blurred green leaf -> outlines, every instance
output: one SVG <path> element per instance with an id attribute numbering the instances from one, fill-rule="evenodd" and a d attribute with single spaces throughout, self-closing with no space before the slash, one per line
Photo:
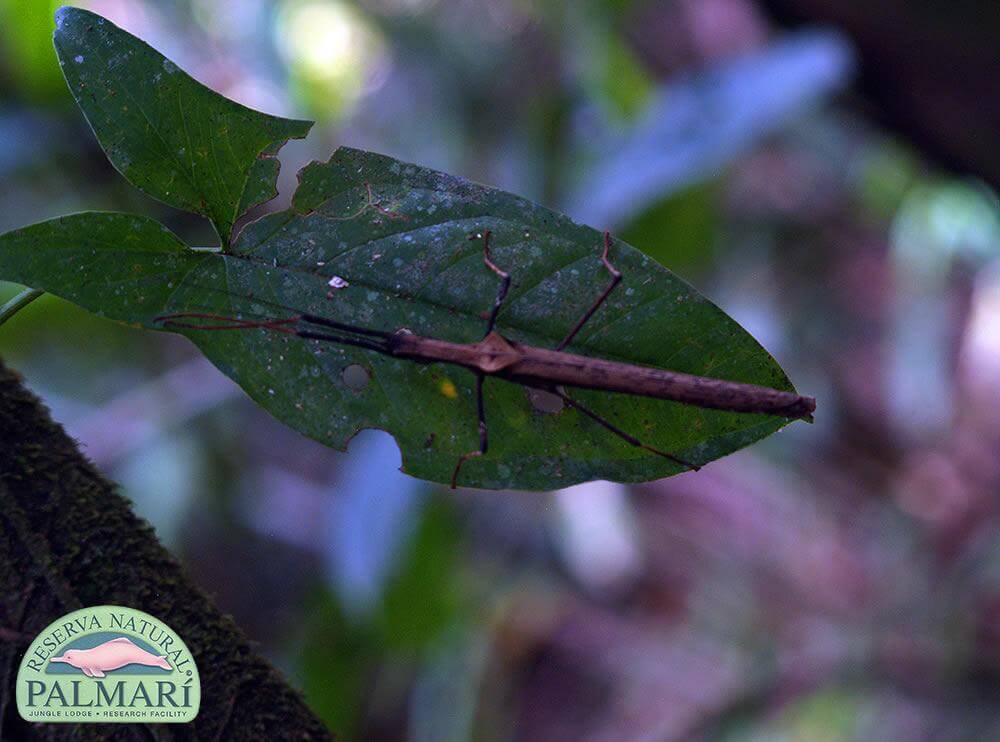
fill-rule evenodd
<path id="1" fill-rule="evenodd" d="M 865 705 L 862 699 L 848 691 L 833 687 L 826 687 L 809 696 L 803 698 L 790 706 L 779 721 L 777 733 L 780 737 L 782 731 L 794 739 L 810 742 L 834 742 L 857 739 L 857 732 L 860 719 L 864 718 Z"/>
<path id="2" fill-rule="evenodd" d="M 151 374 L 162 374 L 164 361 L 163 346 L 154 342 L 156 338 L 149 333 L 122 324 L 105 321 L 80 307 L 50 294 L 44 294 L 41 298 L 17 313 L 16 320 L 3 325 L 0 344 L 5 362 L 22 369 L 26 374 L 43 368 L 46 384 L 57 378 L 62 385 L 62 392 L 86 403 L 99 401 L 112 393 L 123 369 L 142 369 Z M 69 339 L 86 337 L 87 343 L 69 343 Z M 0 291 L 0 297 L 9 296 L 8 291 Z M 127 365 L 121 362 L 126 356 L 131 360 Z M 101 384 L 94 384 L 94 378 L 101 378 Z M 0 288 L 14 285 L 0 283 Z"/>
<path id="3" fill-rule="evenodd" d="M 330 592 L 323 592 L 305 614 L 310 616 L 297 659 L 309 705 L 344 739 L 357 739 L 364 712 L 365 700 L 379 667 L 412 669 L 461 617 L 460 588 L 456 581 L 458 562 L 458 525 L 448 504 L 432 500 L 422 512 L 419 525 L 400 559 L 401 570 L 391 582 L 381 604 L 370 618 L 351 620 Z"/>
<path id="4" fill-rule="evenodd" d="M 635 55 L 623 40 L 616 35 L 610 35 L 607 40 L 606 49 L 606 64 L 604 86 L 606 96 L 614 105 L 619 113 L 626 118 L 632 118 L 644 110 L 654 90 L 654 82 Z"/>
<path id="5" fill-rule="evenodd" d="M 455 580 L 458 564 L 457 550 L 459 537 L 458 526 L 446 505 L 438 501 L 431 501 L 422 513 L 421 524 L 412 541 L 409 557 L 402 561 L 402 571 L 388 586 L 383 601 L 381 628 L 386 646 L 398 650 L 418 650 L 437 638 L 454 623 L 460 612 L 460 592 Z"/>
<path id="6" fill-rule="evenodd" d="M 51 53 L 50 39 L 54 25 L 53 16 L 60 3 L 56 0 L 0 0 L 0 49 L 10 70 L 10 82 L 22 94 L 33 101 L 41 103 L 54 102 L 69 102 L 58 65 Z"/>
<path id="7" fill-rule="evenodd" d="M 673 194 L 652 205 L 628 223 L 621 233 L 622 239 L 632 244 L 643 246 L 643 251 L 663 265 L 669 265 L 674 270 L 686 274 L 702 271 L 712 262 L 719 223 L 718 190 L 717 181 L 706 181 Z"/>
<path id="8" fill-rule="evenodd" d="M 167 204 L 209 217 L 224 243 L 228 243 L 234 223 L 247 210 L 274 197 L 279 163 L 273 156 L 288 139 L 305 137 L 312 123 L 288 120 L 259 113 L 229 100 L 194 80 L 154 49 L 98 15 L 76 8 L 62 8 L 58 13 L 54 44 L 68 84 L 113 165 L 134 185 Z"/>
<path id="9" fill-rule="evenodd" d="M 877 217 L 886 220 L 890 219 L 903 202 L 907 192 L 918 177 L 918 163 L 915 155 L 896 142 L 889 140 L 885 140 L 872 145 L 860 158 L 857 177 L 857 191 L 862 204 Z"/>
<path id="10" fill-rule="evenodd" d="M 297 100 L 319 119 L 327 122 L 345 117 L 353 108 L 363 93 L 372 71 L 384 63 L 385 49 L 381 34 L 356 3 L 336 2 L 313 2 L 309 0 L 290 0 L 279 5 L 276 22 L 278 47 L 288 67 L 289 83 Z"/>
<path id="11" fill-rule="evenodd" d="M 366 626 L 357 626 L 348 621 L 331 593 L 323 592 L 305 612 L 307 619 L 303 641 L 297 659 L 305 696 L 309 705 L 340 738 L 347 740 L 357 739 L 365 702 L 366 692 L 383 654 L 376 635 Z"/>

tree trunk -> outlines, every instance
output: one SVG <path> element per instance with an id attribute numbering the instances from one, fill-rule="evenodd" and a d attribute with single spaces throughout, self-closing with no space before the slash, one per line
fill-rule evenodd
<path id="1" fill-rule="evenodd" d="M 0 696 L 0 739 L 62 739 L 71 729 L 75 739 L 329 739 L 330 733 L 277 671 L 253 650 L 240 629 L 191 582 L 176 559 L 159 544 L 151 527 L 132 512 L 128 503 L 82 454 L 37 398 L 24 388 L 19 377 L 0 362 L 0 669 L 3 687 Z M 202 700 L 198 717 L 190 724 L 162 725 L 39 724 L 23 722 L 16 710 L 14 687 L 18 665 L 31 640 L 48 624 L 72 610 L 100 604 L 122 605 L 145 611 L 164 621 L 179 634 L 195 657 L 201 678 Z"/>

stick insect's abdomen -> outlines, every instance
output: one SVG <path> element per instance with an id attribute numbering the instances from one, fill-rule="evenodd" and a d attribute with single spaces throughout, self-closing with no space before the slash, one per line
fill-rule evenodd
<path id="1" fill-rule="evenodd" d="M 551 386 L 555 384 L 624 393 L 675 401 L 706 408 L 738 412 L 768 414 L 794 418 L 808 417 L 815 409 L 815 400 L 794 393 L 748 384 L 692 375 L 643 366 L 525 346 L 515 345 L 522 358 L 499 372 L 499 376 L 534 385 Z"/>
<path id="2" fill-rule="evenodd" d="M 602 390 L 675 401 L 705 408 L 797 418 L 808 417 L 815 409 L 815 400 L 789 392 L 748 384 L 704 377 L 528 346 L 512 342 L 495 333 L 491 333 L 482 342 L 474 344 L 461 344 L 413 335 L 396 335 L 392 354 L 416 360 L 457 364 L 486 375 L 493 375 L 530 386 L 545 388 L 562 385 L 579 388 Z"/>

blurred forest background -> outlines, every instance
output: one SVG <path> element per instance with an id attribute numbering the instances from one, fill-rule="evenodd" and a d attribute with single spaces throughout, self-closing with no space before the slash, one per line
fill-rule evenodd
<path id="1" fill-rule="evenodd" d="M 819 405 L 816 425 L 798 425 L 701 471 L 634 488 L 599 482 L 553 493 L 446 492 L 401 475 L 396 446 L 386 434 L 365 432 L 342 455 L 310 442 L 257 409 L 182 338 L 124 328 L 45 296 L 0 329 L 0 355 L 23 374 L 99 467 L 117 482 L 199 582 L 306 694 L 309 704 L 345 739 L 477 740 L 857 739 L 1000 739 L 1000 211 L 997 204 L 997 10 L 990 2 L 850 2 L 717 0 L 90 0 L 82 4 L 140 36 L 215 90 L 262 111 L 320 121 L 308 140 L 285 147 L 278 205 L 288 202 L 298 168 L 346 143 L 498 185 L 613 231 L 691 282 L 753 333 Z M 212 244 L 209 224 L 151 201 L 113 172 L 65 88 L 50 42 L 55 2 L 0 0 L 0 231 L 84 208 L 133 211 L 158 217 L 193 244 Z M 0 283 L 1 300 L 20 288 Z"/>

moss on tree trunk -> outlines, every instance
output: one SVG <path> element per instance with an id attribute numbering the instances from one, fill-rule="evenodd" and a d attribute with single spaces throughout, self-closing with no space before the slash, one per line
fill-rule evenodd
<path id="1" fill-rule="evenodd" d="M 191 582 L 176 559 L 159 544 L 151 527 L 132 512 L 129 504 L 83 455 L 36 397 L 24 387 L 19 377 L 0 362 L 0 670 L 4 689 L 0 698 L 0 739 L 62 739 L 72 730 L 74 739 L 328 739 L 329 732 L 278 672 L 253 650 L 240 629 Z M 182 637 L 198 662 L 202 686 L 202 705 L 196 721 L 182 725 L 92 725 L 28 724 L 18 716 L 13 692 L 17 668 L 29 643 L 47 624 L 71 610 L 104 603 L 133 607 L 162 619 Z"/>

